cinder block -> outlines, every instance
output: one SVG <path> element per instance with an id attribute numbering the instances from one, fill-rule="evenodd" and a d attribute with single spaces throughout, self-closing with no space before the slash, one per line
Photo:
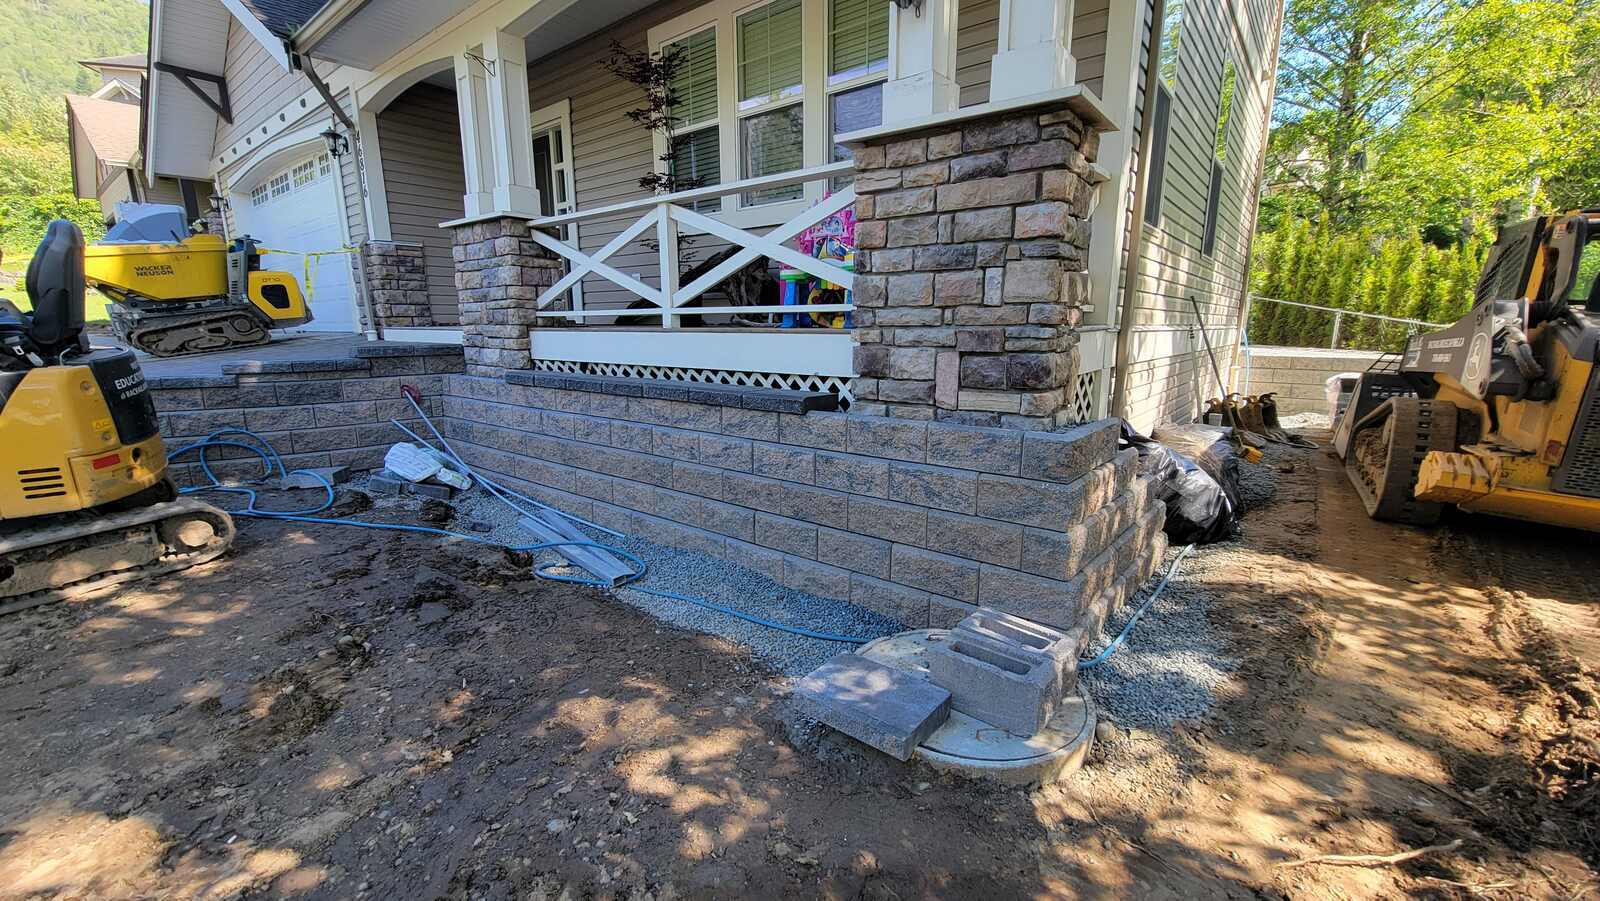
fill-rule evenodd
<path id="1" fill-rule="evenodd" d="M 954 709 L 1023 737 L 1031 736 L 1041 730 L 1052 716 L 1057 705 L 1055 662 L 1048 657 L 1018 646 L 992 641 L 979 635 L 955 631 L 946 641 L 930 645 L 927 658 L 933 682 L 950 691 Z"/>
<path id="2" fill-rule="evenodd" d="M 897 463 L 890 464 L 890 500 L 964 514 L 975 513 L 978 479 L 975 472 L 911 463 Z"/>
<path id="3" fill-rule="evenodd" d="M 1013 476 L 1019 475 L 1022 440 L 1022 433 L 1016 430 L 973 427 L 936 422 L 928 425 L 927 463 Z"/>
<path id="4" fill-rule="evenodd" d="M 848 449 L 854 454 L 920 463 L 926 458 L 927 424 L 922 422 L 867 416 L 848 416 Z"/>
<path id="5" fill-rule="evenodd" d="M 1050 658 L 1054 662 L 1056 679 L 1056 695 L 1058 699 L 1074 688 L 1076 681 L 1079 635 L 1075 630 L 1060 631 L 994 609 L 982 607 L 958 623 L 955 631 L 974 634 L 992 641 L 1014 645 Z"/>
<path id="6" fill-rule="evenodd" d="M 929 591 L 934 591 L 966 601 L 977 601 L 979 586 L 979 564 L 971 560 L 937 553 L 901 544 L 894 544 L 892 550 L 892 577 L 894 581 Z"/>
<path id="7" fill-rule="evenodd" d="M 810 716 L 900 760 L 909 761 L 918 745 L 947 721 L 951 704 L 951 692 L 908 672 L 891 668 L 854 654 L 841 654 L 797 682 L 794 696 Z"/>

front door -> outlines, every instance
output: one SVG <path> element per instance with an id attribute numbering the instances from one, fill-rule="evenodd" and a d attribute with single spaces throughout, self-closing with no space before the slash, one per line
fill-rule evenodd
<path id="1" fill-rule="evenodd" d="M 539 194 L 541 216 L 565 215 L 576 210 L 571 141 L 570 102 L 562 101 L 535 111 L 531 117 L 534 179 Z M 561 240 L 577 247 L 578 229 L 576 222 L 561 226 Z M 572 289 L 572 309 L 582 309 L 581 283 Z"/>

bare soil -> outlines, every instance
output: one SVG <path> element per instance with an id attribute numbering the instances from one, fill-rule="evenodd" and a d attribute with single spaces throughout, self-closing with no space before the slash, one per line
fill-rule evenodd
<path id="1" fill-rule="evenodd" d="M 835 898 L 1130 896 L 1163 898 L 1580 897 L 1594 889 L 1600 860 L 1594 665 L 1600 619 L 1591 536 L 1460 517 L 1432 531 L 1373 524 L 1324 452 L 1273 448 L 1279 490 L 1226 553 L 1192 557 L 1217 596 L 1210 614 L 1243 664 L 1212 716 L 1162 733 L 1116 731 L 1079 775 L 1040 790 L 994 787 L 899 764 L 791 718 L 784 683 L 729 642 L 676 630 L 598 592 L 529 579 L 527 564 L 490 549 L 329 527 L 245 520 L 230 556 L 173 578 L 0 619 L 0 897 L 636 898 L 801 896 Z M 1461 845 L 1393 866 L 1292 865 L 1320 854 L 1387 854 L 1460 840 Z"/>

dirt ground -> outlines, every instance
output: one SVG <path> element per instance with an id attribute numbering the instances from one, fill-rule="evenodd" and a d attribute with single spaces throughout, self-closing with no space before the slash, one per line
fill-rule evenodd
<path id="1" fill-rule="evenodd" d="M 1334 463 L 1319 451 L 1277 451 L 1278 493 L 1250 516 L 1231 570 L 1207 569 L 1204 552 L 1190 559 L 1221 598 L 1210 613 L 1243 664 L 1212 716 L 1162 733 L 1118 732 L 1076 777 L 1040 790 L 992 787 L 893 762 L 825 733 L 790 724 L 783 683 L 728 642 L 672 629 L 597 592 L 530 580 L 526 565 L 494 550 L 363 531 L 246 520 L 230 556 L 174 578 L 0 620 L 0 897 L 648 898 L 697 897 L 1141 897 L 1150 898 L 1581 897 L 1594 892 L 1600 859 L 1600 742 L 1594 679 L 1600 622 L 1592 537 L 1464 518 L 1427 532 L 1370 523 Z M 1390 854 L 1446 845 L 1398 865 L 1354 866 L 1304 860 L 1322 854 Z"/>

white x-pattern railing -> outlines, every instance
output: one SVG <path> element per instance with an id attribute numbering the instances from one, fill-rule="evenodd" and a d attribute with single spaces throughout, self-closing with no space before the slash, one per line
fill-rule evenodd
<path id="1" fill-rule="evenodd" d="M 637 316 L 639 312 L 614 309 L 546 310 L 550 304 L 592 274 L 610 281 L 659 307 L 663 328 L 678 327 L 678 310 L 761 256 L 851 290 L 855 280 L 850 270 L 809 256 L 786 245 L 807 229 L 853 204 L 856 191 L 847 187 L 761 235 L 687 208 L 701 201 L 811 182 L 851 173 L 854 165 L 847 161 L 771 176 L 766 176 L 667 194 L 531 221 L 533 241 L 570 261 L 569 272 L 537 297 L 538 317 L 579 318 L 626 315 Z M 734 255 L 686 285 L 680 284 L 678 237 L 679 229 L 718 237 L 740 248 Z M 572 244 L 552 236 L 547 230 L 563 233 L 561 226 L 642 211 L 640 217 L 595 253 L 587 254 Z M 653 228 L 658 247 L 660 287 L 650 285 L 613 267 L 605 261 Z M 798 312 L 794 306 L 769 305 L 736 307 L 693 307 L 693 315 Z M 843 312 L 854 310 L 854 304 L 804 305 L 806 313 Z"/>

